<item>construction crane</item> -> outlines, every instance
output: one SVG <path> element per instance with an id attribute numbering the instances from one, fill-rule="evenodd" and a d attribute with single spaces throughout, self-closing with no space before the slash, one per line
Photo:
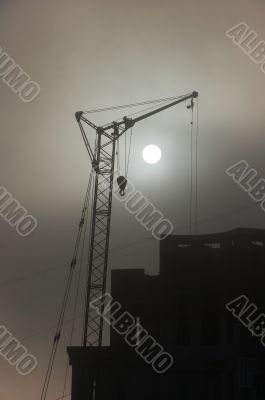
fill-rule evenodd
<path id="1" fill-rule="evenodd" d="M 174 101 L 135 118 L 124 117 L 121 121 L 107 124 L 101 127 L 97 126 L 86 118 L 84 112 L 80 111 L 75 114 L 76 119 L 79 125 L 84 142 L 89 155 L 94 173 L 94 181 L 92 207 L 90 246 L 86 296 L 85 317 L 83 335 L 83 346 L 102 346 L 103 332 L 103 317 L 104 303 L 101 304 L 101 312 L 98 313 L 90 307 L 90 303 L 94 300 L 105 295 L 107 275 L 109 244 L 112 202 L 114 171 L 116 151 L 116 144 L 120 137 L 137 123 L 178 104 L 191 99 L 191 104 L 187 107 L 193 109 L 194 103 L 194 99 L 198 97 L 198 92 L 194 91 Z M 84 128 L 87 125 L 95 130 L 96 134 L 94 149 L 92 149 Z M 126 177 L 120 176 L 117 181 L 120 188 L 120 194 L 123 195 L 126 185 Z"/>
<path id="2" fill-rule="evenodd" d="M 71 262 L 61 309 L 54 337 L 48 365 L 41 394 L 41 400 L 46 400 L 57 350 L 60 339 L 71 288 L 75 268 L 78 262 L 78 256 L 82 235 L 84 244 L 85 234 L 85 229 L 88 219 L 88 208 L 91 212 L 89 257 L 86 290 L 86 297 L 83 336 L 83 347 L 92 346 L 102 347 L 103 331 L 103 313 L 105 306 L 102 301 L 99 314 L 90 306 L 93 300 L 105 298 L 106 288 L 109 243 L 113 186 L 115 159 L 120 137 L 137 123 L 180 103 L 190 100 L 190 104 L 186 107 L 192 110 L 193 115 L 194 101 L 198 96 L 198 92 L 194 91 L 192 93 L 182 96 L 128 105 L 129 107 L 160 102 L 167 102 L 167 104 L 155 109 L 136 118 L 126 118 L 98 127 L 84 116 L 89 112 L 76 112 L 75 116 L 80 128 L 84 142 L 90 158 L 92 166 L 86 194 Z M 124 176 L 118 176 L 117 180 L 120 196 L 124 195 L 126 191 L 128 164 Z M 87 125 L 95 130 L 96 134 L 93 151 L 85 131 L 84 125 Z M 95 398 L 96 388 L 96 380 L 93 384 L 93 398 Z M 67 374 L 66 370 L 62 399 L 64 397 Z M 112 107 L 109 109 L 123 108 L 127 106 Z M 81 269 L 82 256 L 79 262 Z M 107 111 L 107 109 L 92 111 Z M 92 209 L 89 208 L 92 200 Z M 93 190 L 91 199 L 91 186 Z"/>

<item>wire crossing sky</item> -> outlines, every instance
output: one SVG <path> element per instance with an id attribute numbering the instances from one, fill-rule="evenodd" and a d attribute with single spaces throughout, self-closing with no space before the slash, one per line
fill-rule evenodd
<path id="1" fill-rule="evenodd" d="M 27 350 L 38 359 L 38 367 L 30 376 L 22 377 L 1 357 L 0 400 L 35 400 L 39 398 L 53 338 L 52 328 L 57 321 L 69 265 L 71 258 L 90 170 L 90 165 L 75 118 L 75 111 L 90 110 L 86 115 L 98 127 L 145 109 L 156 107 L 194 90 L 199 92 L 199 129 L 197 161 L 197 205 L 198 233 L 220 232 L 239 227 L 265 228 L 264 213 L 256 202 L 224 172 L 243 159 L 257 172 L 258 179 L 264 179 L 264 94 L 265 76 L 258 59 L 257 51 L 242 49 L 243 31 L 230 31 L 241 23 L 255 33 L 256 45 L 265 40 L 264 0 L 209 1 L 137 0 L 132 4 L 125 0 L 56 0 L 38 1 L 0 0 L 0 28 L 1 172 L 0 187 L 4 187 L 38 222 L 38 226 L 30 236 L 22 238 L 11 225 L 1 218 L 1 268 L 0 281 L 1 321 L 18 341 L 26 337 Z M 184 104 L 133 127 L 128 177 L 138 190 L 172 222 L 175 233 L 188 234 L 190 230 L 190 165 L 191 139 L 190 128 L 191 114 Z M 151 275 L 159 272 L 159 244 L 114 198 L 111 233 L 110 254 L 110 268 L 143 268 Z M 66 361 L 65 345 L 69 342 L 71 323 L 67 323 L 59 351 L 49 396 L 51 400 L 61 397 Z M 157 164 L 149 165 L 142 159 L 142 151 L 150 143 L 161 148 L 162 158 Z M 74 296 L 72 296 L 66 318 L 69 322 L 73 314 Z M 122 158 L 125 146 L 121 138 L 120 148 Z M 19 79 L 9 67 L 22 74 Z M 73 340 L 77 343 L 80 338 L 77 333 Z M 71 391 L 68 381 L 65 393 Z M 84 300 L 80 298 L 80 311 Z M 195 131 L 193 148 L 195 152 Z"/>

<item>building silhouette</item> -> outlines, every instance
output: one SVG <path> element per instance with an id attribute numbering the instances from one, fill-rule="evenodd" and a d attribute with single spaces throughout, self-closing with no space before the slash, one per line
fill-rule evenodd
<path id="1" fill-rule="evenodd" d="M 96 400 L 132 400 L 181 399 L 226 400 L 265 399 L 265 349 L 259 338 L 255 336 L 226 308 L 226 304 L 239 296 L 244 295 L 257 306 L 260 313 L 265 312 L 265 231 L 253 229 L 236 229 L 230 232 L 206 235 L 198 235 L 170 236 L 160 242 L 160 274 L 155 276 L 146 275 L 144 270 L 112 270 L 112 297 L 122 305 L 123 310 L 130 312 L 140 323 L 174 359 L 173 365 L 164 373 L 158 373 L 136 353 L 133 347 L 128 346 L 123 336 L 110 329 L 110 347 L 94 348 L 71 347 L 67 349 L 72 367 L 72 400 L 93 400 L 93 380 L 97 383 L 95 388 Z"/>

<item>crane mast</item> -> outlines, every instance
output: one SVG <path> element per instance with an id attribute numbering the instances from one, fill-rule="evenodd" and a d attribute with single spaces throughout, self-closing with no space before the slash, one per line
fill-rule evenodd
<path id="1" fill-rule="evenodd" d="M 198 92 L 194 92 L 182 97 L 164 106 L 158 108 L 133 119 L 125 117 L 119 122 L 113 122 L 103 127 L 98 127 L 86 118 L 84 113 L 80 111 L 75 114 L 84 141 L 94 170 L 93 202 L 92 208 L 91 225 L 90 248 L 86 294 L 86 300 L 85 315 L 83 337 L 83 346 L 102 346 L 103 332 L 103 316 L 104 303 L 102 303 L 100 315 L 89 305 L 92 301 L 105 295 L 106 289 L 109 244 L 111 217 L 113 183 L 115 160 L 115 151 L 117 139 L 121 136 L 136 123 L 154 115 L 184 101 L 191 100 L 191 107 L 193 107 L 193 99 L 198 97 Z M 94 150 L 93 150 L 86 135 L 84 127 L 85 124 L 93 128 L 96 132 L 96 138 Z"/>

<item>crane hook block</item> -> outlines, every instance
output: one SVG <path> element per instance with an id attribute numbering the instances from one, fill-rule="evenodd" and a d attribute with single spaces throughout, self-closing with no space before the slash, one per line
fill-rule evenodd
<path id="1" fill-rule="evenodd" d="M 125 190 L 127 183 L 127 179 L 123 176 L 119 176 L 117 179 L 117 183 L 119 187 L 120 190 L 119 191 L 120 196 L 122 196 L 122 198 L 125 194 Z"/>

